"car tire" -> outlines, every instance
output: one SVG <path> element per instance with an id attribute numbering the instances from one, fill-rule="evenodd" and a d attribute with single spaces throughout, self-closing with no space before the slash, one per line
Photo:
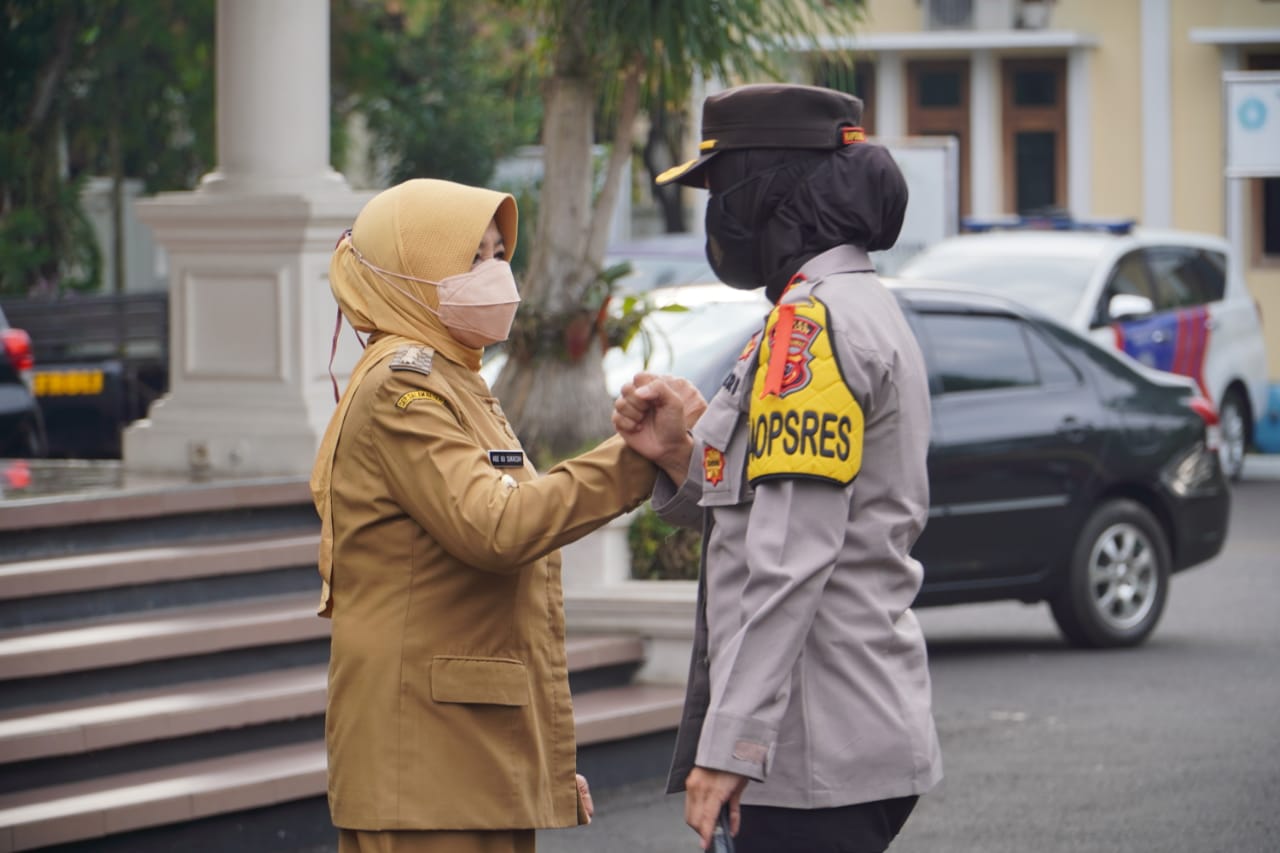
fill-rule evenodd
<path id="1" fill-rule="evenodd" d="M 1220 458 L 1224 474 L 1232 481 L 1240 481 L 1242 474 L 1249 437 L 1247 408 L 1239 391 L 1233 388 L 1226 393 L 1219 408 Z"/>
<path id="2" fill-rule="evenodd" d="M 1145 641 L 1157 625 L 1165 605 L 1171 573 L 1171 556 L 1165 533 L 1153 515 L 1143 506 L 1129 499 L 1115 499 L 1102 504 L 1087 520 L 1073 549 L 1066 584 L 1050 601 L 1051 611 L 1062 634 L 1073 645 L 1085 648 L 1109 648 L 1135 646 Z"/>

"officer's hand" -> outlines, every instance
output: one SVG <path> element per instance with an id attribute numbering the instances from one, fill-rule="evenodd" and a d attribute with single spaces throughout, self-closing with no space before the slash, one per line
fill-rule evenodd
<path id="1" fill-rule="evenodd" d="M 640 429 L 645 418 L 652 411 L 661 395 L 657 388 L 638 394 L 639 389 L 657 382 L 665 383 L 679 402 L 684 416 L 684 429 L 691 429 L 706 410 L 708 404 L 695 385 L 683 377 L 638 373 L 631 382 L 625 384 L 615 404 L 614 427 L 619 433 L 632 432 Z"/>
<path id="2" fill-rule="evenodd" d="M 663 378 L 681 400 L 684 416 L 684 424 L 687 429 L 691 429 L 695 425 L 707 408 L 707 402 L 694 384 L 683 377 L 664 376 Z"/>
<path id="3" fill-rule="evenodd" d="M 695 766 L 686 779 L 686 798 L 685 813 L 686 823 L 697 832 L 704 850 L 709 848 L 721 809 L 726 802 L 730 805 L 730 827 L 732 834 L 736 835 L 740 825 L 740 798 L 749 780 L 745 777 L 732 773 Z"/>
<path id="4" fill-rule="evenodd" d="M 696 391 L 675 381 L 642 372 L 623 387 L 612 416 L 614 427 L 632 449 L 659 465 L 677 485 L 683 483 L 692 450 L 692 440 L 687 431 L 686 418 L 696 418 L 704 405 Z"/>

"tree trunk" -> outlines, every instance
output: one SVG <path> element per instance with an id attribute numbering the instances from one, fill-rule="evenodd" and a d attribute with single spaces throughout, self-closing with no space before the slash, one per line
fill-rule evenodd
<path id="1" fill-rule="evenodd" d="M 607 310 L 607 294 L 601 290 L 600 273 L 623 169 L 631 153 L 630 139 L 639 105 L 642 64 L 635 62 L 624 68 L 614 145 L 604 169 L 603 188 L 594 200 L 595 170 L 592 150 L 597 101 L 600 95 L 599 72 L 590 49 L 592 35 L 587 30 L 591 0 L 571 0 L 566 5 L 551 76 L 545 88 L 543 133 L 544 173 L 530 266 L 522 290 L 523 301 L 507 348 L 509 357 L 494 389 L 526 448 L 540 463 L 577 453 L 612 433 L 611 402 L 604 383 L 602 322 Z"/>
<path id="2" fill-rule="evenodd" d="M 588 342 L 585 352 L 569 353 L 565 332 L 575 310 L 598 273 L 586 263 L 592 224 L 592 138 L 596 93 L 588 78 L 555 76 L 547 86 L 544 125 L 544 176 L 530 267 L 524 283 L 515 336 L 509 346 L 511 355 L 493 389 L 530 454 L 536 459 L 563 458 L 610 434 L 610 400 L 606 394 L 599 345 Z"/>
<path id="3" fill-rule="evenodd" d="M 124 187 L 125 181 L 122 145 L 122 129 L 116 111 L 108 131 L 108 138 L 111 178 L 110 204 L 111 208 L 112 268 L 113 292 L 122 295 L 126 289 L 126 275 L 127 275 L 124 208 Z"/>
<path id="4" fill-rule="evenodd" d="M 650 180 L 653 196 L 661 211 L 665 233 L 682 233 L 688 230 L 685 220 L 685 214 L 680 184 L 675 183 L 659 186 L 652 184 L 660 174 L 678 163 L 679 142 L 683 135 L 683 122 L 679 114 L 672 114 L 659 95 L 650 111 L 650 127 L 643 153 L 643 157 Z"/>
<path id="5" fill-rule="evenodd" d="M 598 343 L 591 345 L 591 354 L 576 361 L 539 358 L 522 365 L 509 360 L 495 386 L 495 392 L 509 418 L 515 426 L 523 445 L 536 465 L 543 471 L 555 462 L 588 449 L 613 432 L 610 419 L 613 404 L 606 393 L 600 350 Z"/>

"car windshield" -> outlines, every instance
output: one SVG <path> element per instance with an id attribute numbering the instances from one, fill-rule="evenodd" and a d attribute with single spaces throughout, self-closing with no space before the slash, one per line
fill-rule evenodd
<path id="1" fill-rule="evenodd" d="M 913 258 L 897 275 L 901 278 L 945 282 L 968 285 L 980 291 L 999 295 L 1033 307 L 1056 318 L 1065 319 L 1074 313 L 1088 284 L 1095 263 L 1092 259 L 1077 257 L 1026 256 L 1003 253 L 980 256 L 955 252 L 926 252 Z"/>
<path id="2" fill-rule="evenodd" d="M 604 262 L 605 269 L 624 262 L 631 264 L 631 271 L 617 281 L 616 290 L 621 293 L 641 293 L 664 287 L 717 281 L 706 258 L 701 241 L 693 242 L 683 238 L 664 240 L 654 239 L 646 242 L 612 247 Z"/>
<path id="3" fill-rule="evenodd" d="M 612 349 L 605 355 L 604 366 L 609 390 L 614 393 L 637 372 L 644 370 L 681 376 L 690 379 L 708 398 L 752 334 L 762 326 L 769 307 L 764 300 L 711 302 L 689 306 L 684 311 L 655 311 L 643 321 L 644 334 L 637 335 L 625 350 Z"/>

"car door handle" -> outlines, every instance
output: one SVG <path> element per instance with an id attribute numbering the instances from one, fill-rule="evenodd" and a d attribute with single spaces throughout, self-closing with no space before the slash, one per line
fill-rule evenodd
<path id="1" fill-rule="evenodd" d="M 1068 416 L 1061 421 L 1057 429 L 1058 434 L 1071 443 L 1082 443 L 1087 439 L 1092 429 L 1091 425 L 1083 422 L 1072 416 Z"/>

